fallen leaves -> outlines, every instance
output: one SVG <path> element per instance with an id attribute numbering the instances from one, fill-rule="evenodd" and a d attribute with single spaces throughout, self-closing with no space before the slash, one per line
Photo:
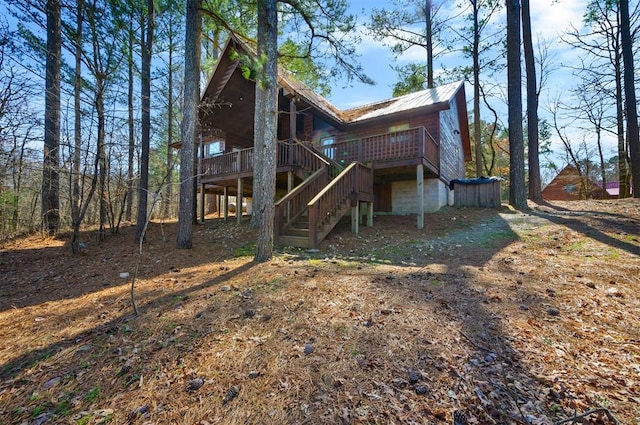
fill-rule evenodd
<path id="1" fill-rule="evenodd" d="M 0 415 L 11 423 L 69 421 L 213 424 L 218 423 L 452 423 L 455 410 L 464 413 L 469 424 L 516 423 L 549 424 L 604 404 L 629 424 L 640 402 L 639 336 L 633 326 L 638 308 L 638 257 L 589 238 L 589 227 L 610 235 L 608 227 L 633 226 L 608 215 L 606 222 L 584 212 L 579 217 L 584 229 L 571 229 L 542 218 L 512 213 L 505 217 L 489 210 L 467 210 L 453 222 L 445 211 L 430 216 L 429 229 L 419 233 L 412 218 L 379 217 L 380 225 L 351 236 L 348 226 L 337 228 L 319 252 L 284 250 L 269 264 L 253 265 L 249 258 L 229 258 L 230 247 L 241 245 L 245 229 L 212 221 L 196 229 L 196 236 L 215 240 L 185 254 L 153 241 L 153 228 L 144 273 L 138 287 L 143 315 L 130 319 L 127 288 L 118 286 L 118 272 L 132 268 L 126 262 L 126 242 L 115 252 L 107 241 L 96 256 L 89 252 L 79 260 L 49 251 L 59 270 L 44 271 L 37 247 L 30 262 L 23 251 L 20 268 L 11 267 L 11 285 L 0 303 L 0 335 L 6 346 L 0 349 L 4 367 L 0 387 Z M 88 281 L 82 286 L 70 282 L 67 261 L 75 260 L 73 274 Z M 90 403 L 85 396 L 100 382 L 100 396 Z M 637 204 L 624 204 L 627 213 L 639 217 Z M 518 237 L 498 239 L 494 235 L 507 232 L 518 232 Z M 585 212 L 601 207 L 597 204 L 587 204 Z M 20 289 L 14 285 L 18 282 L 32 282 Z M 608 419 L 600 412 L 603 425 Z"/>

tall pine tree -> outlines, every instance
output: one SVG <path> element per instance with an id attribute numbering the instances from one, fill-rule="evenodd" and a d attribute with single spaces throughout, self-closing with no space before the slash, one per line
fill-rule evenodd
<path id="1" fill-rule="evenodd" d="M 59 224 L 59 162 L 61 95 L 61 64 L 62 60 L 61 5 L 60 0 L 46 0 L 46 26 L 47 34 L 46 49 L 45 117 L 44 158 L 42 193 L 42 217 L 44 230 L 52 234 L 58 230 Z"/>
<path id="2" fill-rule="evenodd" d="M 185 27 L 185 45 L 184 88 L 182 134 L 182 147 L 180 153 L 180 185 L 178 221 L 177 248 L 182 249 L 190 249 L 192 245 L 192 233 L 193 213 L 195 208 L 194 197 L 195 193 L 193 184 L 195 156 L 198 137 L 198 111 L 200 96 L 199 76 L 200 72 L 200 57 L 202 22 L 201 13 L 202 0 L 187 0 Z"/>
<path id="3" fill-rule="evenodd" d="M 524 148 L 522 116 L 521 59 L 520 43 L 520 0 L 506 0 L 507 22 L 507 61 L 508 95 L 508 113 L 510 160 L 510 182 L 509 203 L 518 210 L 527 208 L 524 172 Z"/>

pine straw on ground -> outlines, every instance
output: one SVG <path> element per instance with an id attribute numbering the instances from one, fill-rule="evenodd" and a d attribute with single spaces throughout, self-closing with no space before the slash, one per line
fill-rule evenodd
<path id="1" fill-rule="evenodd" d="M 255 232 L 215 218 L 195 228 L 193 250 L 175 250 L 175 223 L 153 223 L 143 250 L 135 292 L 141 314 L 134 318 L 129 296 L 130 282 L 119 274 L 133 271 L 137 258 L 132 227 L 99 243 L 92 232 L 85 235 L 87 246 L 82 256 L 71 256 L 63 238 L 43 239 L 35 236 L 7 243 L 0 251 L 0 418 L 2 423 L 293 424 L 451 424 L 453 410 L 463 410 L 470 424 L 551 424 L 599 407 L 609 409 L 586 416 L 586 424 L 640 423 L 640 329 L 637 318 L 640 307 L 640 201 L 625 200 L 545 204 L 521 214 L 505 207 L 498 211 L 448 208 L 426 216 L 425 230 L 415 229 L 415 217 L 377 217 L 372 228 L 362 228 L 359 235 L 351 235 L 348 224 L 340 225 L 316 252 L 290 248 L 279 250 L 272 261 L 261 264 L 251 262 Z"/>

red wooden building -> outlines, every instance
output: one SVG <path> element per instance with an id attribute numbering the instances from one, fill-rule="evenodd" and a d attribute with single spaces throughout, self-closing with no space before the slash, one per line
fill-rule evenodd
<path id="1" fill-rule="evenodd" d="M 601 182 L 594 181 L 585 176 L 580 174 L 575 166 L 568 165 L 560 171 L 558 175 L 542 190 L 542 195 L 545 200 L 560 200 L 565 201 L 591 199 L 617 199 L 619 195 L 619 184 L 617 181 L 611 182 L 607 182 L 604 191 Z"/>

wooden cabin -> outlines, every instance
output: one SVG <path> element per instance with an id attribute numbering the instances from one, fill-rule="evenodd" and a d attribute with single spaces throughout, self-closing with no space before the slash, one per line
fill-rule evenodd
<path id="1" fill-rule="evenodd" d="M 603 191 L 601 183 L 595 182 L 585 176 L 581 175 L 575 166 L 566 165 L 558 174 L 542 191 L 543 200 L 551 200 L 568 201 L 590 199 L 612 199 L 617 198 L 617 191 L 615 196 L 609 195 L 609 187 L 617 187 L 617 183 L 611 184 L 607 183 L 607 190 Z"/>
<path id="2" fill-rule="evenodd" d="M 464 177 L 465 161 L 470 160 L 471 154 L 464 84 L 459 82 L 347 110 L 341 110 L 280 68 L 279 72 L 276 223 L 275 227 L 276 243 L 304 247 L 316 247 L 344 215 L 351 213 L 354 232 L 364 214 L 368 225 L 372 224 L 373 213 L 398 214 L 417 214 L 417 228 L 423 228 L 425 212 L 435 211 L 453 201 L 448 186 L 450 180 Z M 237 205 L 243 205 L 242 199 L 252 198 L 253 166 L 253 136 L 255 83 L 243 76 L 242 54 L 252 54 L 252 48 L 245 42 L 232 37 L 228 42 L 202 96 L 200 117 L 202 130 L 198 183 L 202 206 L 205 193 L 237 197 Z"/>

